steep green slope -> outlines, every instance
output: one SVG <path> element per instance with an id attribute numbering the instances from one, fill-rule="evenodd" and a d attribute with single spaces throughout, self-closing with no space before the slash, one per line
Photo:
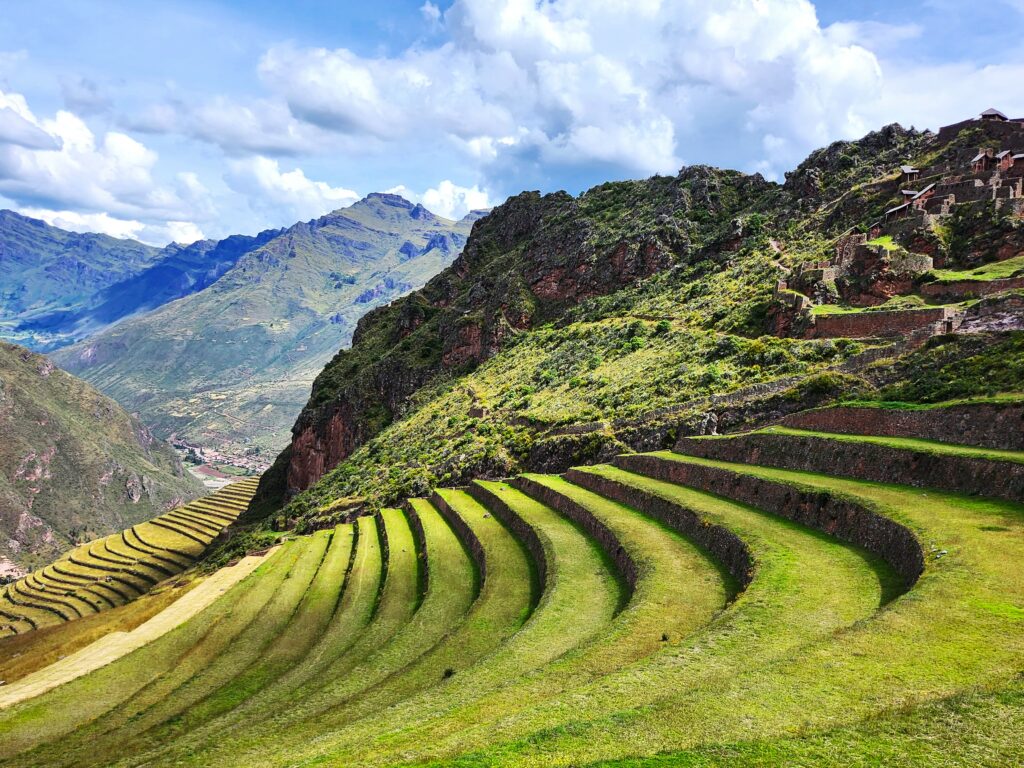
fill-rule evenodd
<path id="1" fill-rule="evenodd" d="M 124 279 L 137 274 L 159 261 L 162 255 L 161 249 L 130 240 L 117 239 L 101 234 L 68 232 L 8 210 L 0 210 L 0 337 L 35 348 L 46 347 L 55 340 L 54 334 L 46 330 L 20 327 L 58 312 L 75 312 L 95 304 L 102 290 Z"/>
<path id="2" fill-rule="evenodd" d="M 739 173 L 695 165 L 673 176 L 604 184 L 579 195 L 522 193 L 479 222 L 459 259 L 422 289 L 362 318 L 351 349 L 340 352 L 315 380 L 309 402 L 296 423 L 292 443 L 262 480 L 260 502 L 268 511 L 291 499 L 288 517 L 313 516 L 338 497 L 363 496 L 374 506 L 425 493 L 430 486 L 531 471 L 551 471 L 607 458 L 624 449 L 647 450 L 673 445 L 678 435 L 751 426 L 840 397 L 886 397 L 923 388 L 918 366 L 943 367 L 940 378 L 953 378 L 943 398 L 1018 390 L 1015 357 L 999 366 L 1000 350 L 1016 349 L 1023 328 L 1020 298 L 1011 292 L 982 301 L 927 308 L 913 335 L 899 323 L 926 305 L 883 259 L 848 277 L 849 291 L 897 291 L 893 301 L 854 319 L 865 320 L 851 332 L 812 334 L 785 322 L 788 298 L 812 299 L 785 288 L 784 281 L 841 259 L 851 234 L 889 228 L 893 248 L 927 263 L 959 264 L 1006 255 L 1024 231 L 1017 200 L 978 201 L 971 210 L 878 223 L 901 198 L 900 166 L 908 162 L 956 178 L 978 141 L 997 141 L 998 128 L 968 128 L 942 137 L 894 126 L 814 152 L 779 185 Z M 945 311 L 958 335 L 934 338 Z"/>
<path id="3" fill-rule="evenodd" d="M 474 216 L 458 223 L 443 219 L 394 195 L 372 195 L 352 206 L 307 223 L 300 223 L 244 256 L 212 286 L 140 317 L 128 319 L 94 337 L 54 354 L 55 360 L 144 417 L 157 433 L 238 456 L 263 451 L 270 457 L 286 442 L 288 429 L 302 405 L 313 377 L 341 346 L 347 344 L 357 319 L 365 312 L 420 285 L 451 262 L 462 246 Z"/>
<path id="4" fill-rule="evenodd" d="M 202 494 L 202 485 L 185 472 L 172 449 L 155 438 L 139 421 L 89 385 L 60 370 L 46 358 L 16 346 L 0 342 L 0 576 L 13 565 L 25 569 L 45 564 L 73 545 L 157 516 L 167 509 Z"/>

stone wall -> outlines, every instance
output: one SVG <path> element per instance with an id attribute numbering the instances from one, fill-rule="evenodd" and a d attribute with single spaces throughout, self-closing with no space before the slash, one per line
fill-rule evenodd
<path id="1" fill-rule="evenodd" d="M 463 544 L 477 568 L 479 576 L 476 597 L 486 582 L 487 572 L 487 563 L 485 551 L 479 539 L 469 526 L 441 495 L 434 491 L 429 500 L 438 510 Z"/>
<path id="2" fill-rule="evenodd" d="M 1024 288 L 1024 276 L 989 280 L 965 280 L 943 283 L 931 283 L 920 286 L 919 293 L 923 298 L 941 301 L 956 301 L 968 298 L 975 298 L 991 295 L 1018 288 Z"/>
<path id="3" fill-rule="evenodd" d="M 1024 501 L 1024 463 L 952 456 L 862 442 L 858 443 L 815 436 L 754 433 L 718 439 L 685 438 L 678 440 L 676 452 L 705 458 L 841 476 L 874 482 L 893 483 L 997 498 L 1018 502 Z"/>
<path id="4" fill-rule="evenodd" d="M 904 410 L 864 407 L 835 407 L 805 411 L 785 417 L 780 424 L 793 428 L 835 433 L 917 438 L 999 449 L 1024 451 L 1024 405 L 970 404 L 923 410 Z"/>
<path id="5" fill-rule="evenodd" d="M 804 338 L 863 338 L 900 336 L 953 317 L 956 312 L 940 307 L 917 310 L 893 311 L 876 311 L 814 316 L 814 323 L 805 334 Z"/>
<path id="6" fill-rule="evenodd" d="M 638 577 L 638 568 L 630 553 L 626 550 L 614 532 L 610 529 L 589 510 L 574 500 L 545 485 L 524 476 L 520 476 L 509 481 L 512 486 L 549 507 L 556 510 L 582 528 L 602 549 L 615 566 L 616 570 L 628 586 L 630 598 L 635 590 Z"/>
<path id="7" fill-rule="evenodd" d="M 573 469 L 567 472 L 565 478 L 571 482 L 620 503 L 639 510 L 669 527 L 707 551 L 720 563 L 736 582 L 741 590 L 746 588 L 752 580 L 755 566 L 754 558 L 745 542 L 736 534 L 724 526 L 707 521 L 694 510 L 654 494 L 600 475 Z"/>
<path id="8" fill-rule="evenodd" d="M 535 529 L 507 504 L 500 494 L 493 491 L 476 482 L 468 485 L 467 492 L 507 527 L 528 551 L 541 592 L 548 588 L 549 561 L 552 555 L 549 551 L 550 545 L 546 538 L 542 540 Z M 539 596 L 534 594 L 535 599 Z"/>
<path id="9" fill-rule="evenodd" d="M 720 468 L 682 462 L 650 455 L 620 456 L 615 463 L 624 469 L 711 493 L 778 515 L 823 532 L 869 551 L 885 560 L 903 580 L 905 587 L 910 588 L 924 571 L 924 553 L 919 541 L 910 529 L 852 499 L 823 490 L 807 489 Z M 725 440 L 711 439 L 703 442 L 716 443 Z"/>
<path id="10" fill-rule="evenodd" d="M 430 572 L 428 559 L 429 553 L 422 521 L 412 504 L 407 499 L 402 507 L 408 521 L 416 549 L 418 569 L 419 568 L 417 608 L 429 590 Z"/>

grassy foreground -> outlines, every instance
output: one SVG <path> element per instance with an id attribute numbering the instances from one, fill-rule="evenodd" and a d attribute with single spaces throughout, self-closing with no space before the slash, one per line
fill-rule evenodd
<path id="1" fill-rule="evenodd" d="M 660 452 L 639 463 L 590 467 L 568 477 L 529 475 L 513 484 L 482 482 L 288 542 L 247 578 L 187 622 L 98 670 L 0 711 L 0 764 L 12 766 L 559 765 L 979 765 L 1012 766 L 1024 727 L 1021 675 L 1024 667 L 1024 506 L 1013 502 Z M 918 542 L 926 567 L 913 584 L 898 576 L 889 551 L 868 536 L 862 547 L 830 536 L 829 511 L 838 503 L 871 519 L 894 520 Z M 916 440 L 828 435 L 843 445 L 877 441 L 897 450 L 992 462 L 1018 461 L 1007 453 Z M 813 528 L 792 519 L 796 509 L 768 499 L 810 498 L 825 514 Z M 739 574 L 722 542 L 745 552 L 750 570 Z M 741 479 L 759 490 L 752 504 L 735 496 Z M 671 468 L 690 468 L 685 484 L 660 479 Z"/>

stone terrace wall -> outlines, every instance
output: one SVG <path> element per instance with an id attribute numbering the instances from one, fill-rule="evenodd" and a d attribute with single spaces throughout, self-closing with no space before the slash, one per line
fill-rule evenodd
<path id="1" fill-rule="evenodd" d="M 435 491 L 428 500 L 438 510 L 466 548 L 477 568 L 479 576 L 477 594 L 486 582 L 487 572 L 486 554 L 482 544 L 479 539 L 469 526 L 462 518 L 447 502 L 442 496 Z"/>
<path id="2" fill-rule="evenodd" d="M 585 507 L 574 500 L 549 487 L 524 476 L 520 476 L 511 480 L 509 484 L 545 505 L 556 510 L 579 526 L 598 544 L 613 563 L 616 569 L 628 586 L 630 598 L 635 589 L 638 577 L 638 568 L 630 554 L 624 548 L 614 532 Z"/>
<path id="3" fill-rule="evenodd" d="M 948 309 L 939 307 L 919 310 L 893 311 L 879 311 L 816 316 L 814 325 L 807 331 L 806 338 L 862 338 L 896 336 L 906 334 L 952 317 L 955 313 Z"/>
<path id="4" fill-rule="evenodd" d="M 905 526 L 868 508 L 854 500 L 825 490 L 805 489 L 785 483 L 768 480 L 720 468 L 687 463 L 650 455 L 619 456 L 615 463 L 624 469 L 708 492 L 782 516 L 868 550 L 885 560 L 902 578 L 907 589 L 917 581 L 924 569 L 924 555 L 922 547 L 913 532 Z"/>
<path id="5" fill-rule="evenodd" d="M 863 407 L 836 407 L 805 411 L 785 417 L 779 423 L 793 428 L 836 433 L 921 438 L 997 449 L 1024 450 L 1024 405 L 972 404 L 922 410 L 904 410 Z"/>
<path id="6" fill-rule="evenodd" d="M 407 499 L 401 507 L 408 520 L 416 548 L 419 573 L 418 603 L 421 603 L 429 588 L 430 572 L 428 558 L 429 557 L 425 533 L 421 519 L 412 504 Z"/>
<path id="7" fill-rule="evenodd" d="M 944 301 L 956 301 L 968 298 L 974 298 L 991 295 L 1018 288 L 1024 288 L 1024 276 L 983 281 L 979 280 L 964 280 L 946 283 L 931 283 L 921 286 L 919 292 L 923 298 Z"/>
<path id="8" fill-rule="evenodd" d="M 737 583 L 741 590 L 746 588 L 753 578 L 754 560 L 748 547 L 739 536 L 724 526 L 708 522 L 694 511 L 667 499 L 603 476 L 570 468 L 565 475 L 566 480 L 620 503 L 638 510 L 668 526 L 707 551 L 721 564 Z"/>
<path id="9" fill-rule="evenodd" d="M 677 443 L 676 452 L 710 459 L 834 475 L 875 482 L 892 483 L 998 498 L 1016 502 L 1024 501 L 1024 463 L 952 456 L 866 443 L 857 443 L 808 435 L 749 434 L 720 439 L 682 438 Z"/>
<path id="10" fill-rule="evenodd" d="M 475 482 L 466 489 L 469 494 L 506 526 L 528 551 L 536 572 L 538 584 L 541 592 L 549 588 L 548 580 L 549 566 L 549 553 L 546 541 L 541 539 L 536 530 L 511 508 L 499 494 Z M 535 594 L 535 598 L 539 598 L 539 594 Z"/>

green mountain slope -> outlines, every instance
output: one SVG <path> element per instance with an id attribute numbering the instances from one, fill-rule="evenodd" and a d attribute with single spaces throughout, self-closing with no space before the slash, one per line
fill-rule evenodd
<path id="1" fill-rule="evenodd" d="M 155 438 L 139 421 L 87 384 L 54 367 L 47 358 L 16 346 L 0 342 L 0 573 L 46 563 L 76 543 L 123 528 L 149 518 L 202 493 L 202 485 L 184 471 L 173 450 Z"/>
<path id="2" fill-rule="evenodd" d="M 920 297 L 897 295 L 889 313 L 867 314 L 860 333 L 805 334 L 794 324 L 778 323 L 794 293 L 777 289 L 781 280 L 835 258 L 851 231 L 866 231 L 901 199 L 900 165 L 910 162 L 941 175 L 956 174 L 989 128 L 969 126 L 950 138 L 890 126 L 854 142 L 840 142 L 814 153 L 780 185 L 752 176 L 700 166 L 684 168 L 677 176 L 604 184 L 581 195 L 524 193 L 499 207 L 477 225 L 461 257 L 422 289 L 362 318 L 351 349 L 341 352 L 316 379 L 309 402 L 295 425 L 293 442 L 264 478 L 260 494 L 270 510 L 300 492 L 287 511 L 290 516 L 312 516 L 339 497 L 366 497 L 374 504 L 390 504 L 439 484 L 460 484 L 479 477 L 502 478 L 520 471 L 554 471 L 607 458 L 623 450 L 670 447 L 679 434 L 738 427 L 842 396 L 895 387 L 913 375 L 914 365 L 873 366 L 880 359 L 911 353 L 926 337 L 905 337 L 901 324 L 935 334 L 911 313 L 926 306 Z M 992 219 L 991 202 L 978 201 L 978 215 L 937 216 L 915 229 L 915 219 L 895 219 L 884 226 L 915 259 L 963 260 L 962 242 L 995 238 L 1012 244 L 1021 230 L 1020 217 L 1008 206 Z M 973 332 L 946 345 L 946 362 L 973 355 L 979 371 L 992 369 L 988 346 L 1006 343 L 1005 333 L 1021 327 L 1010 298 L 1005 323 L 984 319 L 1003 310 L 956 304 L 922 317 L 957 317 Z M 881 260 L 850 279 L 849 294 L 910 293 L 916 286 Z M 826 301 L 835 295 L 835 284 L 819 288 Z M 983 373 L 969 387 L 985 387 Z"/>
<path id="3" fill-rule="evenodd" d="M 135 241 L 119 239 L 100 234 L 68 232 L 8 210 L 0 210 L 0 337 L 31 346 L 45 345 L 52 340 L 48 332 L 18 328 L 22 325 L 57 312 L 73 312 L 92 305 L 102 290 L 124 279 L 140 273 L 160 260 L 162 250 Z"/>
<path id="4" fill-rule="evenodd" d="M 443 219 L 394 195 L 372 195 L 353 206 L 293 227 L 244 256 L 211 287 L 142 316 L 125 320 L 98 335 L 53 355 L 60 365 L 91 382 L 145 419 L 157 434 L 208 447 L 259 466 L 261 451 L 270 457 L 287 442 L 287 431 L 305 400 L 312 379 L 337 350 L 348 343 L 357 320 L 365 312 L 419 286 L 451 262 L 462 247 L 475 216 L 458 223 Z"/>

